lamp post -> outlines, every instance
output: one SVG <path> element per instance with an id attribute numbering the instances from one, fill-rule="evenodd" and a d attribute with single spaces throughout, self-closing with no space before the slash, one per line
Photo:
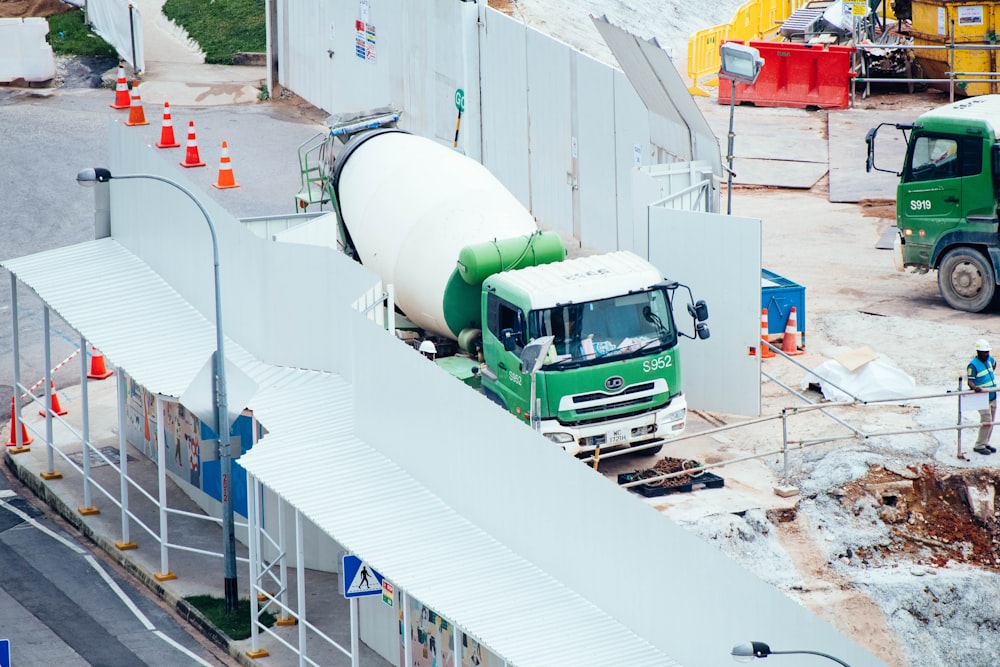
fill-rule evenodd
<path id="1" fill-rule="evenodd" d="M 163 182 L 181 191 L 194 202 L 201 212 L 210 230 L 213 247 L 216 331 L 217 337 L 214 359 L 215 371 L 214 388 L 220 455 L 223 531 L 225 608 L 228 613 L 237 610 L 238 597 L 233 508 L 231 486 L 231 457 L 225 369 L 224 341 L 221 299 L 218 241 L 215 226 L 203 205 L 193 193 L 175 181 L 158 175 L 148 174 L 135 174 L 113 175 L 107 168 L 91 168 L 79 172 L 76 179 L 81 185 L 92 186 L 96 183 L 105 183 L 113 179 L 148 179 Z"/>
<path id="2" fill-rule="evenodd" d="M 787 654 L 806 654 L 824 657 L 845 667 L 851 667 L 847 663 L 831 655 L 817 651 L 805 650 L 791 650 L 779 651 L 771 650 L 767 644 L 762 642 L 753 641 L 748 643 L 738 645 L 733 647 L 731 654 L 735 661 L 740 662 L 749 662 L 756 658 L 764 658 L 770 655 Z"/>
<path id="3" fill-rule="evenodd" d="M 728 167 L 727 202 L 727 214 L 731 214 L 734 148 L 734 115 L 736 88 L 737 83 L 754 84 L 764 63 L 757 49 L 745 45 L 728 42 L 721 45 L 720 49 L 721 61 L 721 67 L 718 77 L 731 81 L 730 109 L 727 156 Z"/>

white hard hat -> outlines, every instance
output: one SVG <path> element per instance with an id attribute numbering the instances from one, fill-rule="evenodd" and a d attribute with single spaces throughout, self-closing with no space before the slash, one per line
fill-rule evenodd
<path id="1" fill-rule="evenodd" d="M 990 352 L 991 348 L 990 343 L 985 339 L 978 339 L 975 344 L 975 349 L 977 352 L 981 351 Z"/>
<path id="2" fill-rule="evenodd" d="M 437 352 L 436 347 L 432 341 L 428 340 L 423 340 L 419 346 L 418 351 L 422 353 L 436 354 Z"/>

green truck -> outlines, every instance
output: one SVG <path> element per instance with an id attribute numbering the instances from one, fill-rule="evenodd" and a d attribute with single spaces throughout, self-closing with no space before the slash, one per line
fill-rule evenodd
<path id="1" fill-rule="evenodd" d="M 632 448 L 654 453 L 686 427 L 687 406 L 681 383 L 680 337 L 708 339 L 707 308 L 686 286 L 666 279 L 652 264 L 629 252 L 589 254 L 570 259 L 560 234 L 540 230 L 530 212 L 479 163 L 432 140 L 406 133 L 389 122 L 332 126 L 329 143 L 337 136 L 344 145 L 319 171 L 330 176 L 322 185 L 338 217 L 339 248 L 378 274 L 395 296 L 397 336 L 433 346 L 436 362 L 573 455 L 586 456 L 602 448 Z M 683 331 L 675 324 L 674 309 L 692 319 Z M 325 155 L 332 155 L 336 148 L 328 143 Z"/>
<path id="2" fill-rule="evenodd" d="M 1000 274 L 1000 246 L 998 236 L 997 194 L 1000 189 L 1000 95 L 985 95 L 962 100 L 924 113 L 912 124 L 883 123 L 869 131 L 866 138 L 868 149 L 866 169 L 895 173 L 900 179 L 897 187 L 896 216 L 898 235 L 895 241 L 894 261 L 898 270 L 910 269 L 919 272 L 937 270 L 939 290 L 945 301 L 953 308 L 971 312 L 981 312 L 993 303 Z M 906 156 L 900 172 L 881 168 L 875 165 L 875 144 L 878 131 L 887 125 L 901 131 L 906 141 Z"/>

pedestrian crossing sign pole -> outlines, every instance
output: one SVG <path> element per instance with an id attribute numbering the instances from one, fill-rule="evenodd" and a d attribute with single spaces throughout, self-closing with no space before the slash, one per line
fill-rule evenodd
<path id="1" fill-rule="evenodd" d="M 351 555 L 345 555 L 342 562 L 343 566 L 342 591 L 345 598 L 351 598 L 383 594 L 383 579 L 382 575 L 365 564 L 359 557 Z"/>

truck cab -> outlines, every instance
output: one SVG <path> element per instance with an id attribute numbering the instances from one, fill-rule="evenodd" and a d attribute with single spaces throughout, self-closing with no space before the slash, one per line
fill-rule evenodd
<path id="1" fill-rule="evenodd" d="M 649 453 L 658 452 L 666 438 L 678 436 L 685 428 L 687 407 L 682 391 L 678 334 L 672 311 L 672 295 L 678 284 L 665 282 L 657 269 L 632 253 L 621 252 L 499 273 L 484 282 L 482 294 L 483 318 L 483 352 L 482 389 L 490 399 L 536 427 L 542 434 L 574 455 L 586 456 L 603 447 L 641 447 Z M 524 348 L 532 341 L 549 337 L 552 341 L 535 373 L 521 363 Z M 708 310 L 701 304 L 703 320 Z M 703 336 L 709 335 L 702 320 Z"/>
<path id="2" fill-rule="evenodd" d="M 911 269 L 920 272 L 937 269 L 940 294 L 952 308 L 973 312 L 985 310 L 994 300 L 1000 267 L 1000 242 L 998 238 L 997 193 L 1000 182 L 1000 146 L 997 142 L 997 130 L 1000 126 L 1000 96 L 991 95 L 966 100 L 927 112 L 913 124 L 895 124 L 903 132 L 908 144 L 897 187 L 897 238 L 894 251 L 894 262 L 898 270 Z M 875 136 L 884 123 L 868 133 L 868 170 L 891 171 L 875 166 Z"/>

